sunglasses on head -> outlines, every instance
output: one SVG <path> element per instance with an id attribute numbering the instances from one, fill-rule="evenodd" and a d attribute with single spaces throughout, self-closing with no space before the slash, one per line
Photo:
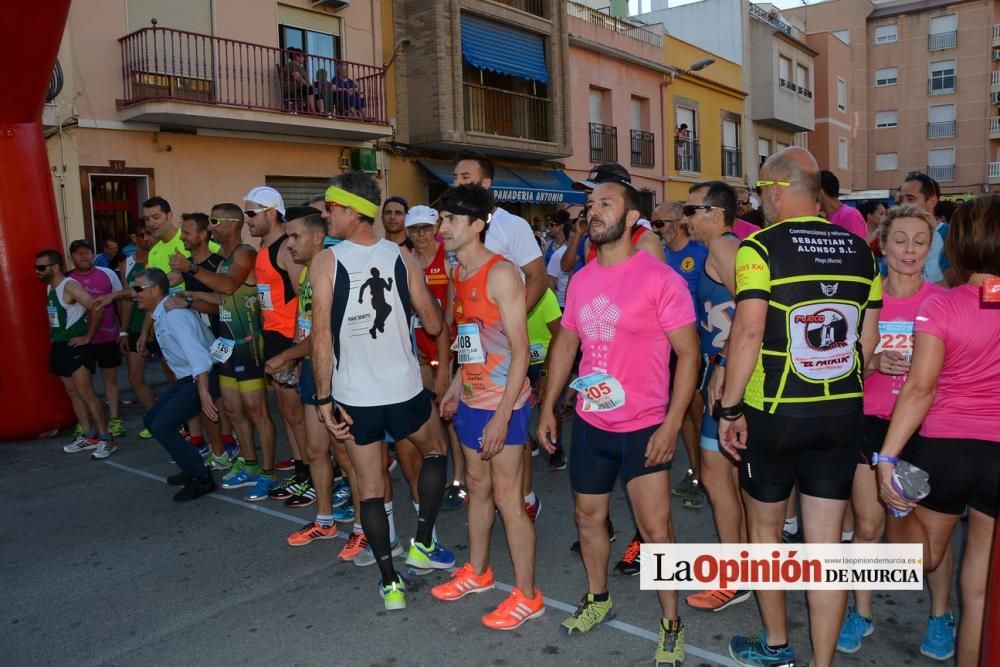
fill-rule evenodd
<path id="1" fill-rule="evenodd" d="M 209 218 L 209 225 L 214 227 L 219 225 L 225 222 L 241 222 L 241 219 L 231 218 Z M 250 214 L 248 211 L 247 213 L 249 216 Z M 255 212 L 251 217 L 256 214 Z"/>
<path id="2" fill-rule="evenodd" d="M 693 216 L 699 210 L 710 210 L 717 209 L 721 208 L 716 206 L 702 205 L 685 205 L 682 212 L 684 216 L 689 217 Z"/>
<path id="3" fill-rule="evenodd" d="M 244 210 L 244 214 L 248 217 L 253 218 L 258 214 L 274 208 L 273 206 L 260 207 L 262 208 Z"/>

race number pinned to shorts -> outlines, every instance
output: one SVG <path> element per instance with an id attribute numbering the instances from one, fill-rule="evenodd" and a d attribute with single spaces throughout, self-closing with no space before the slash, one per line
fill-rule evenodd
<path id="1" fill-rule="evenodd" d="M 914 337 L 913 333 L 914 323 L 906 321 L 879 321 L 879 341 L 874 353 L 889 351 L 899 352 L 908 361 L 912 355 Z"/>
<path id="2" fill-rule="evenodd" d="M 485 354 L 481 339 L 478 325 L 473 323 L 459 324 L 457 328 L 457 336 L 455 342 L 450 349 L 458 352 L 458 364 L 483 364 L 486 360 Z"/>
<path id="3" fill-rule="evenodd" d="M 311 319 L 300 315 L 297 319 L 297 340 L 300 342 L 307 339 L 311 333 Z"/>
<path id="4" fill-rule="evenodd" d="M 59 328 L 58 313 L 57 308 L 53 306 L 47 307 L 49 324 L 50 328 Z"/>
<path id="5" fill-rule="evenodd" d="M 544 345 L 540 343 L 532 343 L 530 346 L 530 365 L 536 365 L 544 362 L 546 358 L 546 350 Z"/>
<path id="6" fill-rule="evenodd" d="M 209 351 L 210 355 L 215 362 L 224 363 L 231 357 L 235 343 L 233 340 L 219 337 L 213 343 Z"/>
<path id="7" fill-rule="evenodd" d="M 270 311 L 274 310 L 271 293 L 270 285 L 264 284 L 258 284 L 257 286 L 259 301 L 262 310 Z"/>
<path id="8" fill-rule="evenodd" d="M 851 372 L 855 366 L 855 348 L 858 338 L 859 310 L 855 304 L 837 302 L 806 304 L 793 309 L 788 313 L 789 357 L 796 375 L 809 380 L 824 381 L 842 377 Z"/>
<path id="9" fill-rule="evenodd" d="M 626 397 L 624 389 L 619 381 L 611 375 L 603 372 L 596 372 L 576 378 L 569 387 L 579 392 L 583 399 L 583 412 L 599 412 L 615 410 L 625 405 Z"/>

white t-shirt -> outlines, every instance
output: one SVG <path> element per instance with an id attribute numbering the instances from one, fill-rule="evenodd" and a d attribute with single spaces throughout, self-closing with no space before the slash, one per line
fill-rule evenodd
<path id="1" fill-rule="evenodd" d="M 565 307 L 566 292 L 570 278 L 570 274 L 561 270 L 561 261 L 567 251 L 567 245 L 563 246 L 554 251 L 547 266 L 547 274 L 556 279 L 556 297 L 560 307 Z"/>
<path id="2" fill-rule="evenodd" d="M 492 216 L 485 242 L 486 248 L 492 252 L 504 256 L 520 268 L 543 255 L 530 226 L 526 220 L 497 207 Z"/>

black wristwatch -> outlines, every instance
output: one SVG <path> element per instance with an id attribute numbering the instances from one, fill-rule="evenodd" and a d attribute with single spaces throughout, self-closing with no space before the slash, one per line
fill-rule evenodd
<path id="1" fill-rule="evenodd" d="M 190 295 L 184 296 L 184 300 L 186 304 L 186 308 L 191 309 L 193 305 L 193 297 Z"/>
<path id="2" fill-rule="evenodd" d="M 716 419 L 720 419 L 728 421 L 734 421 L 743 417 L 743 410 L 742 403 L 728 407 L 723 407 L 721 400 L 716 400 L 714 408 L 714 416 Z"/>
<path id="3" fill-rule="evenodd" d="M 314 405 L 319 406 L 330 404 L 334 403 L 333 402 L 332 394 L 328 395 L 324 398 L 320 398 L 315 394 L 313 394 L 313 401 Z"/>
<path id="4" fill-rule="evenodd" d="M 195 263 L 194 261 L 190 261 L 190 267 L 187 273 L 191 274 L 192 276 L 197 274 L 201 268 L 199 264 Z"/>

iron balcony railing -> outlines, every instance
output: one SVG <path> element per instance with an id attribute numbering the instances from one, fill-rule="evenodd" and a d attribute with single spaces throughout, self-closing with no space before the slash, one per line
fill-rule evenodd
<path id="1" fill-rule="evenodd" d="M 550 112 L 551 101 L 548 99 L 482 85 L 477 83 L 468 82 L 464 84 L 464 105 L 465 127 L 467 131 L 508 137 L 541 141 L 551 141 Z"/>
<path id="2" fill-rule="evenodd" d="M 698 140 L 689 138 L 675 138 L 675 170 L 687 172 L 700 172 L 700 143 Z"/>
<path id="3" fill-rule="evenodd" d="M 631 165 L 638 167 L 655 167 L 655 154 L 654 145 L 655 138 L 653 133 L 639 130 L 631 130 Z"/>
<path id="4" fill-rule="evenodd" d="M 1000 133 L 1000 117 L 995 116 L 990 118 L 990 134 L 991 138 L 997 137 Z"/>
<path id="5" fill-rule="evenodd" d="M 618 158 L 617 133 L 617 127 L 613 126 L 609 126 L 597 123 L 589 123 L 590 162 L 617 162 Z"/>
<path id="6" fill-rule="evenodd" d="M 957 31 L 932 34 L 928 35 L 928 50 L 932 51 L 939 50 L 949 49 L 957 47 Z"/>
<path id="7" fill-rule="evenodd" d="M 783 21 L 775 14 L 770 14 L 762 8 L 752 2 L 749 6 L 749 12 L 751 16 L 769 25 L 773 28 L 789 36 L 792 34 L 792 26 Z"/>
<path id="8" fill-rule="evenodd" d="M 647 28 L 637 25 L 590 7 L 571 1 L 567 1 L 567 15 L 615 32 L 623 34 L 636 40 L 657 47 L 662 47 L 662 35 Z"/>
<path id="9" fill-rule="evenodd" d="M 494 0 L 494 1 L 534 15 L 545 18 L 544 8 L 547 0 Z"/>
<path id="10" fill-rule="evenodd" d="M 724 177 L 738 178 L 742 177 L 742 165 L 741 150 L 737 148 L 722 146 L 722 168 Z"/>
<path id="11" fill-rule="evenodd" d="M 295 52 L 241 41 L 160 27 L 142 28 L 120 39 L 124 93 L 118 107 L 154 100 L 172 100 L 241 108 L 347 119 L 370 123 L 386 124 L 385 68 L 306 54 L 296 63 Z"/>
<path id="12" fill-rule="evenodd" d="M 953 121 L 937 122 L 932 122 L 928 123 L 927 138 L 932 139 L 936 138 L 955 137 L 956 123 L 953 119 Z"/>
<path id="13" fill-rule="evenodd" d="M 955 164 L 951 165 L 935 166 L 928 166 L 927 171 L 927 175 L 940 182 L 955 181 Z"/>
<path id="14" fill-rule="evenodd" d="M 989 162 L 988 165 L 988 178 L 992 181 L 990 182 L 1000 179 L 1000 162 Z"/>

